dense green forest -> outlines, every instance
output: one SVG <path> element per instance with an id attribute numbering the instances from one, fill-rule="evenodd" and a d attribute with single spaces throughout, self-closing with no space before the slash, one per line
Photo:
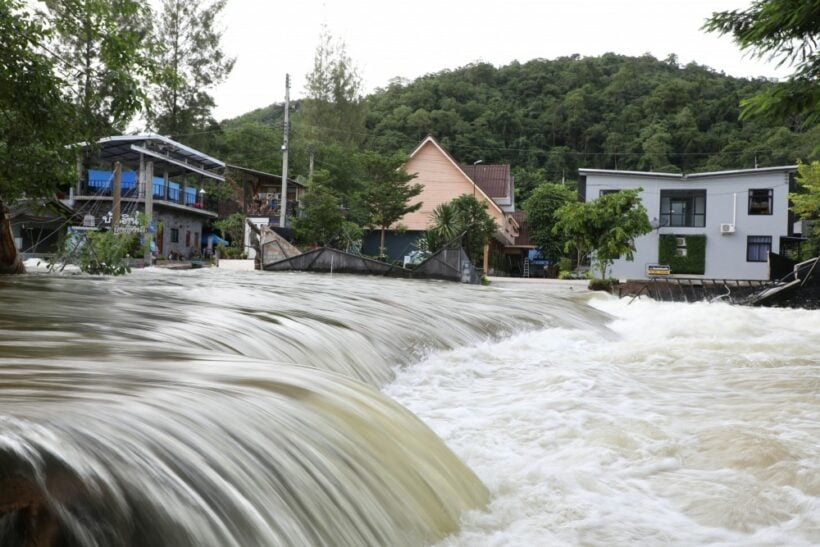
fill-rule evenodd
<path id="1" fill-rule="evenodd" d="M 772 85 L 764 79 L 735 78 L 693 63 L 681 67 L 674 56 L 661 61 L 649 55 L 636 57 L 608 54 L 598 57 L 568 57 L 511 64 L 498 68 L 488 64 L 477 64 L 421 77 L 412 82 L 396 81 L 363 99 L 366 115 L 363 127 L 321 127 L 301 116 L 301 103 L 294 103 L 290 161 L 293 175 L 307 175 L 309 134 L 319 131 L 347 132 L 346 139 L 361 148 L 383 152 L 410 151 L 426 134 L 433 134 L 460 162 L 511 163 L 522 199 L 538 184 L 546 181 L 575 180 L 579 167 L 686 172 L 791 164 L 800 159 L 807 162 L 820 139 L 820 126 L 804 127 L 798 117 L 775 122 L 738 120 L 740 101 Z M 229 161 L 277 173 L 281 168 L 282 104 L 275 104 L 226 121 L 208 131 L 187 139 Z M 343 168 L 344 154 L 338 150 L 319 147 L 316 152 L 316 166 L 331 171 Z"/>

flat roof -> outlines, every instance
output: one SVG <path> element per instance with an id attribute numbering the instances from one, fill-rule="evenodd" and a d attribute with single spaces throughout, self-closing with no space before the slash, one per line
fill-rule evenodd
<path id="1" fill-rule="evenodd" d="M 787 166 L 781 166 L 731 170 L 684 174 L 680 173 L 650 172 L 619 170 L 596 169 L 586 168 L 579 168 L 579 174 L 589 174 L 611 176 L 621 176 L 638 177 L 661 178 L 683 180 L 694 178 L 725 177 L 730 176 L 737 176 L 775 172 L 792 172 L 797 170 L 797 165 L 789 165 Z"/>

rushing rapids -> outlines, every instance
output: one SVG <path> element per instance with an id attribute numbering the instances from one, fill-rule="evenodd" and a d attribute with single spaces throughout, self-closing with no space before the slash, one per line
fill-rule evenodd
<path id="1" fill-rule="evenodd" d="M 229 276 L 211 272 L 176 275 L 155 272 L 119 279 L 37 276 L 0 279 L 0 484 L 7 490 L 0 495 L 0 544 L 62 542 L 83 545 L 270 545 L 281 544 L 410 545 L 428 543 L 455 531 L 462 511 L 486 503 L 487 489 L 424 424 L 374 389 L 392 376 L 397 366 L 413 362 L 431 351 L 451 348 L 554 322 L 561 306 L 528 312 L 525 297 L 482 302 L 482 294 L 443 283 L 414 283 L 356 278 L 265 274 Z M 600 315 L 587 309 L 559 323 L 581 325 L 584 315 Z"/>
<path id="2" fill-rule="evenodd" d="M 621 301 L 586 295 L 548 293 L 539 285 L 504 288 L 343 276 L 196 271 L 192 272 L 140 272 L 122 279 L 61 276 L 0 277 L 0 486 L 0 544 L 129 545 L 404 545 L 561 544 L 708 543 L 810 544 L 820 542 L 820 426 L 820 315 L 816 312 Z"/>

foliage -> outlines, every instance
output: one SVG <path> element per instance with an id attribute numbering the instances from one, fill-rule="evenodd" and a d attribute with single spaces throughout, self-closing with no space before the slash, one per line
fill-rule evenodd
<path id="1" fill-rule="evenodd" d="M 294 227 L 296 231 L 297 240 L 303 243 L 309 243 L 321 246 L 330 246 L 338 237 L 343 227 L 345 219 L 337 195 L 325 182 L 329 176 L 328 172 L 320 171 L 315 174 L 314 181 L 308 185 L 307 191 L 302 201 L 302 216 L 294 220 Z"/>
<path id="2" fill-rule="evenodd" d="M 820 161 L 815 161 L 809 164 L 799 163 L 798 168 L 797 180 L 799 187 L 799 192 L 789 194 L 789 199 L 792 203 L 791 209 L 802 219 L 811 221 L 811 232 L 809 236 L 809 250 L 812 255 L 820 254 Z"/>
<path id="3" fill-rule="evenodd" d="M 421 208 L 421 202 L 409 205 L 411 199 L 422 193 L 424 187 L 420 184 L 409 184 L 416 175 L 406 173 L 402 167 L 408 158 L 400 154 L 382 155 L 371 152 L 363 152 L 359 157 L 367 187 L 364 194 L 364 204 L 369 212 L 368 226 L 380 230 L 380 252 L 382 256 L 386 255 L 385 244 L 385 231 L 405 215 Z"/>
<path id="4" fill-rule="evenodd" d="M 366 111 L 361 96 L 361 76 L 347 53 L 344 42 L 334 39 L 327 26 L 323 25 L 315 54 L 313 70 L 306 76 L 306 88 L 307 96 L 302 105 L 303 112 L 302 121 L 308 140 L 329 144 L 333 143 L 356 146 L 364 140 Z"/>
<path id="5" fill-rule="evenodd" d="M 42 0 L 47 8 L 46 16 L 53 31 L 54 40 L 50 46 L 54 51 L 54 58 L 66 80 L 75 84 L 72 92 L 76 105 L 76 128 L 78 141 L 95 142 L 98 138 L 123 131 L 133 115 L 147 105 L 147 97 L 143 88 L 144 80 L 153 74 L 148 36 L 152 12 L 145 3 L 134 0 Z"/>
<path id="6" fill-rule="evenodd" d="M 226 0 L 215 0 L 209 3 L 198 0 L 163 0 L 153 38 L 156 58 L 159 70 L 151 91 L 152 107 L 149 113 L 149 121 L 158 132 L 174 136 L 189 133 L 206 125 L 215 102 L 208 91 L 227 78 L 233 67 L 235 60 L 226 56 L 220 45 L 221 34 L 215 22 L 226 5 Z"/>
<path id="7" fill-rule="evenodd" d="M 0 209 L 3 201 L 11 202 L 25 194 L 31 197 L 44 196 L 52 192 L 58 183 L 69 180 L 72 152 L 65 146 L 71 141 L 72 109 L 64 92 L 65 83 L 54 74 L 53 60 L 39 52 L 43 42 L 47 40 L 49 33 L 38 20 L 29 14 L 20 0 L 10 0 L 0 4 L 0 110 L 3 114 L 0 118 Z"/>
<path id="8" fill-rule="evenodd" d="M 673 274 L 690 274 L 703 275 L 705 271 L 705 259 L 706 235 L 687 235 L 683 236 L 668 234 L 661 234 L 659 237 L 659 245 L 658 260 L 660 264 L 669 264 Z M 686 256 L 677 256 L 677 238 L 685 237 L 686 245 Z"/>
<path id="9" fill-rule="evenodd" d="M 798 173 L 796 179 L 799 185 L 801 191 L 797 193 L 789 193 L 789 199 L 792 203 L 792 210 L 803 219 L 816 219 L 820 214 L 820 161 L 815 161 L 808 164 L 804 163 L 798 164 Z"/>
<path id="10" fill-rule="evenodd" d="M 487 212 L 487 204 L 473 196 L 469 194 L 464 194 L 448 202 L 440 205 L 433 211 L 431 224 L 425 236 L 432 251 L 437 251 L 455 237 L 463 233 L 462 246 L 473 264 L 479 264 L 483 259 L 483 250 L 489 239 L 498 229 L 496 222 Z"/>
<path id="11" fill-rule="evenodd" d="M 579 167 L 614 169 L 662 169 L 684 173 L 793 164 L 796 159 L 820 159 L 813 150 L 820 141 L 820 125 L 799 127 L 764 119 L 739 120 L 739 100 L 775 86 L 765 79 L 734 78 L 694 63 L 681 66 L 672 58 L 661 61 L 649 55 L 637 57 L 608 54 L 597 57 L 570 56 L 552 60 L 536 60 L 499 67 L 481 63 L 428 75 L 411 82 L 398 79 L 364 99 L 367 115 L 364 128 L 355 120 L 343 123 L 334 121 L 339 112 L 322 117 L 309 112 L 308 100 L 297 103 L 293 113 L 289 163 L 293 173 L 308 173 L 308 145 L 315 146 L 316 167 L 332 171 L 331 186 L 358 223 L 367 222 L 357 197 L 363 192 L 354 155 L 365 142 L 368 149 L 384 153 L 409 152 L 430 133 L 460 162 L 510 163 L 515 177 L 517 202 L 521 204 L 540 183 L 563 180 L 573 189 Z M 226 142 L 220 134 L 211 151 L 216 157 L 274 173 L 281 167 L 282 104 L 275 104 L 222 123 L 223 132 L 256 124 L 270 129 L 269 145 L 257 146 L 255 129 Z"/>
<path id="12" fill-rule="evenodd" d="M 245 228 L 245 216 L 241 213 L 235 213 L 225 218 L 213 222 L 213 227 L 219 231 L 222 237 L 229 240 L 232 246 L 238 246 L 241 248 L 244 238 Z"/>
<path id="13" fill-rule="evenodd" d="M 427 243 L 429 250 L 433 252 L 437 251 L 460 234 L 462 229 L 455 206 L 451 202 L 447 202 L 439 205 L 434 209 L 431 215 L 431 222 L 424 238 Z"/>
<path id="14" fill-rule="evenodd" d="M 618 258 L 623 257 L 627 260 L 632 260 L 634 251 L 634 238 L 647 233 L 651 230 L 646 210 L 638 196 L 643 188 L 636 188 L 607 194 L 593 201 L 585 203 L 573 202 L 566 204 L 556 212 L 555 232 L 566 238 L 567 242 L 564 250 L 568 252 L 573 245 L 582 253 L 593 252 L 600 275 L 600 279 L 606 279 L 608 267 Z"/>
<path id="15" fill-rule="evenodd" d="M 792 116 L 800 116 L 807 125 L 816 124 L 820 119 L 820 53 L 817 49 L 820 36 L 820 2 L 812 0 L 755 0 L 745 11 L 735 10 L 714 13 L 704 26 L 707 31 L 732 35 L 741 49 L 749 51 L 755 56 L 779 60 L 778 66 L 785 64 L 794 66 L 794 72 L 787 82 L 770 87 L 751 97 L 741 101 L 742 108 L 741 117 L 760 115 L 782 120 Z"/>
<path id="16" fill-rule="evenodd" d="M 58 262 L 72 260 L 77 262 L 81 271 L 94 275 L 122 275 L 132 272 L 125 260 L 134 253 L 135 249 L 141 249 L 138 235 L 129 233 L 119 233 L 111 231 L 91 231 L 76 235 L 64 239 L 61 252 L 51 259 L 49 266 L 52 270 L 56 268 Z"/>
<path id="17" fill-rule="evenodd" d="M 233 243 L 227 247 L 223 244 L 219 244 L 217 248 L 219 255 L 222 259 L 244 259 L 247 255 L 241 245 L 236 245 Z"/>
<path id="18" fill-rule="evenodd" d="M 488 163 L 509 163 L 514 167 L 519 200 L 524 200 L 539 183 L 577 178 L 578 167 L 639 170 L 646 169 L 692 172 L 739 168 L 792 164 L 796 158 L 809 159 L 820 137 L 820 127 L 793 131 L 787 123 L 764 120 L 738 120 L 740 100 L 775 86 L 766 80 L 733 78 L 696 64 L 680 66 L 672 59 L 661 61 L 649 55 L 635 57 L 607 54 L 599 57 L 568 57 L 511 64 L 498 68 L 482 63 L 428 75 L 409 83 L 398 81 L 368 97 L 368 132 L 374 148 L 381 151 L 412 150 L 424 136 L 432 133 L 457 160 L 469 163 L 479 158 Z"/>
<path id="19" fill-rule="evenodd" d="M 528 199 L 524 202 L 523 207 L 527 215 L 530 238 L 538 247 L 542 256 L 551 262 L 555 262 L 562 256 L 564 247 L 566 242 L 561 240 L 553 231 L 556 211 L 565 204 L 576 200 L 576 194 L 561 184 L 544 183 L 536 187 Z"/>
<path id="20" fill-rule="evenodd" d="M 588 286 L 589 290 L 596 291 L 612 292 L 614 287 L 618 283 L 617 280 L 611 279 L 590 279 Z"/>

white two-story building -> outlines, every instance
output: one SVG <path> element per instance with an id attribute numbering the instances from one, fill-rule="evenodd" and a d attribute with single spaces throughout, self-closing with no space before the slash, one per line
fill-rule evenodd
<path id="1" fill-rule="evenodd" d="M 640 196 L 653 228 L 651 232 L 637 239 L 634 261 L 616 260 L 612 268 L 613 277 L 624 279 L 641 279 L 651 277 L 669 267 L 672 275 L 712 279 L 765 280 L 770 278 L 768 259 L 769 252 L 782 253 L 786 247 L 797 240 L 799 225 L 795 225 L 793 215 L 788 208 L 788 192 L 794 189 L 795 166 L 702 173 L 684 175 L 680 174 L 588 169 L 579 169 L 579 195 L 588 202 L 608 192 L 642 187 Z"/>

